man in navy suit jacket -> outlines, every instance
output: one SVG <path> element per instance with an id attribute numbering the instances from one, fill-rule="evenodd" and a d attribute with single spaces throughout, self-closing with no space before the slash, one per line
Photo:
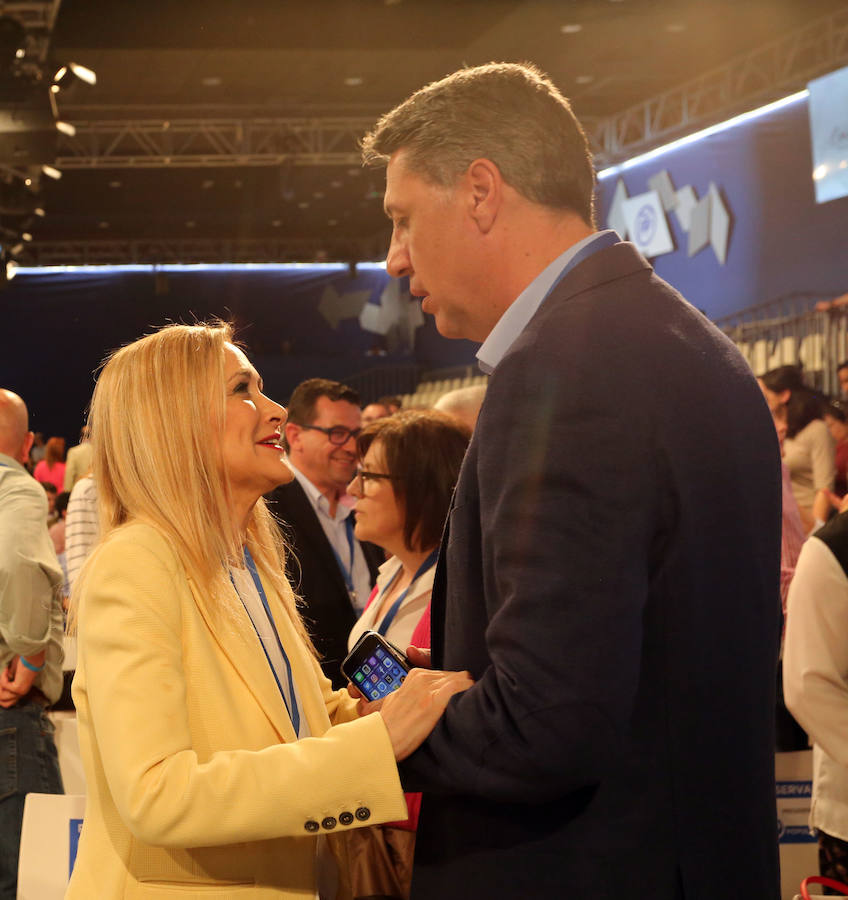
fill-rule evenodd
<path id="1" fill-rule="evenodd" d="M 387 270 L 409 282 L 442 334 L 484 342 L 477 357 L 491 380 L 449 514 L 432 600 L 432 665 L 470 671 L 477 683 L 452 701 L 432 735 L 401 767 L 406 787 L 424 792 L 412 889 L 413 898 L 622 897 L 661 900 L 726 897 L 774 899 L 778 892 L 772 713 L 779 624 L 780 477 L 778 448 L 770 416 L 751 372 L 731 342 L 656 274 L 632 245 L 593 227 L 593 170 L 584 133 L 561 93 L 532 66 L 493 64 L 456 73 L 419 91 L 381 120 L 363 144 L 365 162 L 387 164 L 386 210 L 394 225 Z"/>
<path id="2" fill-rule="evenodd" d="M 270 508 L 280 521 L 282 533 L 289 547 L 286 572 L 296 593 L 303 599 L 301 613 L 319 656 L 323 671 L 337 689 L 347 684 L 339 667 L 347 654 L 349 634 L 368 598 L 385 554 L 376 546 L 355 539 L 353 511 L 342 502 L 348 483 L 356 472 L 355 442 L 361 426 L 359 395 L 345 384 L 315 377 L 299 384 L 290 397 L 285 433 L 289 458 L 296 478 L 265 496 Z"/>

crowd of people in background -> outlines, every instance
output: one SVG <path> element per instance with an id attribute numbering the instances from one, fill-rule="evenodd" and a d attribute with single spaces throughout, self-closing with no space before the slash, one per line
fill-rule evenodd
<path id="1" fill-rule="evenodd" d="M 814 771 L 811 825 L 818 837 L 820 874 L 845 882 L 848 878 L 848 749 L 843 741 L 848 720 L 848 656 L 845 638 L 848 629 L 848 432 L 848 360 L 837 367 L 842 396 L 829 398 L 807 382 L 800 367 L 785 365 L 765 373 L 759 383 L 773 416 L 781 446 L 784 485 L 782 516 L 781 590 L 784 636 L 778 670 L 776 749 L 780 751 L 804 750 L 813 745 Z"/>
<path id="2" fill-rule="evenodd" d="M 0 602 L 6 620 L 31 625 L 3 631 L 0 708 L 26 712 L 40 732 L 42 791 L 62 791 L 45 709 L 60 696 L 62 596 L 79 643 L 73 690 L 89 793 L 68 900 L 126 896 L 334 896 L 341 878 L 355 897 L 407 898 L 411 890 L 416 900 L 579 895 L 652 897 L 778 896 L 773 750 L 815 745 L 813 816 L 825 875 L 848 876 L 848 499 L 839 495 L 846 416 L 787 365 L 754 379 L 735 347 L 614 232 L 594 230 L 594 174 L 586 134 L 556 86 L 532 65 L 494 64 L 459 71 L 422 89 L 383 117 L 362 142 L 363 162 L 386 167 L 385 209 L 393 223 L 386 271 L 408 282 L 442 335 L 476 341 L 488 389 L 440 399 L 438 410 L 398 411 L 392 397 L 367 403 L 345 384 L 315 377 L 298 384 L 285 409 L 264 393 L 263 381 L 224 323 L 167 326 L 114 352 L 100 373 L 90 409 L 91 434 L 65 462 L 62 438 L 33 441 L 22 398 L 0 390 L 0 547 L 18 580 Z M 399 688 L 373 704 L 346 683 L 338 666 L 364 627 L 404 645 L 412 667 Z M 784 617 L 783 678 L 787 735 L 774 734 L 774 675 Z M 0 829 L 0 881 L 14 889 L 18 834 Z M 0 812 L 22 804 L 23 788 L 0 800 Z M 16 534 L 11 502 L 28 529 Z M 64 536 L 65 580 L 56 552 Z"/>
<path id="3" fill-rule="evenodd" d="M 385 396 L 363 404 L 355 390 L 336 382 L 313 378 L 297 387 L 290 402 L 286 439 L 295 480 L 268 495 L 291 548 L 288 573 L 300 596 L 311 640 L 318 647 L 325 672 L 336 686 L 343 686 L 340 661 L 364 629 L 379 630 L 397 596 L 402 600 L 385 632 L 398 647 L 429 645 L 429 596 L 439 536 L 463 455 L 485 394 L 485 386 L 455 389 L 442 396 L 431 410 L 401 410 L 401 398 Z M 777 751 L 804 750 L 821 733 L 800 682 L 809 682 L 809 672 L 799 675 L 798 633 L 818 627 L 800 607 L 820 607 L 822 566 L 835 566 L 827 550 L 807 551 L 800 577 L 794 577 L 806 539 L 848 508 L 848 377 L 844 396 L 829 398 L 808 383 L 799 367 L 786 365 L 767 372 L 758 380 L 774 419 L 781 447 L 784 483 L 781 600 L 785 618 L 791 594 L 797 597 L 787 656 L 794 667 L 784 677 L 778 668 Z M 67 599 L 98 534 L 96 491 L 91 471 L 91 449 L 87 427 L 65 457 L 65 438 L 36 434 L 25 466 L 46 492 L 46 523 L 63 575 L 62 595 Z M 408 820 L 358 833 L 358 889 L 364 893 L 408 894 L 418 797 L 410 793 Z M 848 875 L 848 843 L 821 830 L 822 870 L 836 878 Z M 848 821 L 848 778 L 839 781 L 841 796 L 817 803 L 818 814 L 831 833 Z M 73 708 L 70 691 L 76 657 L 74 637 L 66 636 L 65 688 L 56 708 Z M 816 743 L 817 771 L 829 774 L 830 794 L 834 783 L 822 745 Z M 783 698 L 783 677 L 787 678 L 790 715 Z M 842 601 L 848 618 L 848 581 Z M 807 636 L 803 638 L 820 653 L 822 648 Z M 833 613 L 819 611 L 822 623 Z M 843 682 L 848 711 L 848 681 Z M 848 361 L 838 371 L 848 375 Z"/>

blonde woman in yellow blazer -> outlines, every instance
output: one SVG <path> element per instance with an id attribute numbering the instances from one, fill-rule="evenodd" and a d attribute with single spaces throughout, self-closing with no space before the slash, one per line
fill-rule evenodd
<path id="1" fill-rule="evenodd" d="M 232 341 L 228 325 L 167 327 L 116 352 L 102 371 L 92 402 L 90 419 L 102 538 L 83 571 L 73 598 L 79 653 L 74 689 L 88 793 L 84 825 L 67 900 L 112 900 L 324 898 L 346 897 L 344 831 L 401 818 L 406 809 L 395 764 L 423 742 L 454 693 L 470 685 L 466 674 L 415 671 L 377 713 L 360 718 L 347 692 L 334 692 L 313 655 L 284 575 L 282 551 L 261 494 L 291 478 L 279 442 L 286 411 L 263 395 L 258 374 Z M 253 565 L 255 596 L 244 573 Z M 256 602 L 264 593 L 268 616 Z"/>

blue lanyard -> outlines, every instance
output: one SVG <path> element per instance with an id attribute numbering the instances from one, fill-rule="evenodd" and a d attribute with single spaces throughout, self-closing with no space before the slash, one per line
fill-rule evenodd
<path id="1" fill-rule="evenodd" d="M 265 592 L 258 574 L 256 566 L 249 549 L 245 546 L 244 551 L 245 561 L 266 613 L 287 671 L 288 682 L 291 704 L 287 698 L 255 623 L 251 616 L 251 621 L 262 646 L 286 708 L 289 713 L 295 733 L 299 735 L 300 723 L 300 715 L 297 704 L 290 661 L 282 645 L 270 611 Z M 235 583 L 231 576 L 231 580 L 238 593 Z M 245 600 L 239 596 L 243 604 Z M 245 610 L 249 612 L 245 604 Z"/>
<path id="2" fill-rule="evenodd" d="M 353 573 L 355 546 L 354 545 L 354 526 L 350 512 L 345 519 L 346 534 L 349 548 L 349 567 L 345 566 L 340 556 L 335 547 L 331 543 L 331 547 L 340 569 L 352 602 L 356 601 L 356 593 L 353 581 Z"/>
<path id="3" fill-rule="evenodd" d="M 418 569 L 409 585 L 393 603 L 384 617 L 377 630 L 381 636 L 385 636 L 403 602 L 411 589 L 418 579 L 427 571 L 435 565 L 438 555 L 438 547 L 431 552 Z M 382 598 L 400 574 L 402 568 L 397 571 L 395 575 L 381 593 L 380 597 L 375 602 L 379 603 Z"/>
<path id="4" fill-rule="evenodd" d="M 559 274 L 546 295 L 546 297 L 550 295 L 562 279 L 574 268 L 588 257 L 601 250 L 614 245 L 620 241 L 618 234 L 613 230 L 601 232 L 588 244 L 570 259 L 564 268 Z"/>

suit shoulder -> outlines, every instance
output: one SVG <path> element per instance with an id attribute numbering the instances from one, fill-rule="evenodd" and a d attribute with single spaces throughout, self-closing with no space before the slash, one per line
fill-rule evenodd
<path id="1" fill-rule="evenodd" d="M 848 513 L 843 513 L 834 517 L 816 532 L 814 536 L 823 542 L 828 548 L 848 576 Z"/>
<path id="2" fill-rule="evenodd" d="M 175 573 L 182 568 L 179 562 L 175 549 L 167 537 L 155 527 L 145 522 L 134 521 L 118 527 L 109 534 L 95 552 L 100 560 L 101 564 L 107 560 L 123 560 L 130 561 L 155 559 L 162 566 Z"/>
<path id="3" fill-rule="evenodd" d="M 300 505 L 305 501 L 308 502 L 306 494 L 296 478 L 285 484 L 280 485 L 264 496 L 271 509 L 278 507 L 283 507 L 287 508 Z"/>
<path id="4" fill-rule="evenodd" d="M 2 480 L 2 492 L 5 503 L 10 503 L 14 501 L 31 505 L 38 510 L 43 510 L 46 519 L 48 503 L 44 489 L 34 478 L 19 472 L 14 472 Z"/>

